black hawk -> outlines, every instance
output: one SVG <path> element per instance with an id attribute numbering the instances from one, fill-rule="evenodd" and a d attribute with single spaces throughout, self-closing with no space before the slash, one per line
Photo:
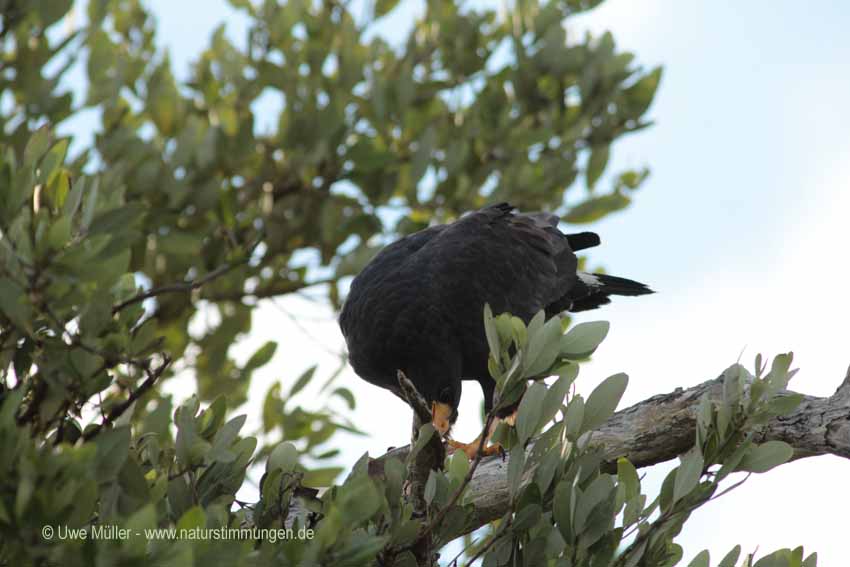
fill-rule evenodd
<path id="1" fill-rule="evenodd" d="M 558 228 L 560 218 L 547 212 L 519 213 L 505 202 L 467 214 L 453 223 L 431 227 L 406 236 L 382 249 L 353 281 L 338 321 L 347 344 L 350 363 L 357 374 L 370 383 L 387 389 L 402 397 L 397 380 L 397 370 L 402 370 L 430 405 L 435 429 L 446 437 L 457 416 L 462 380 L 476 380 L 482 387 L 487 413 L 492 409 L 495 382 L 488 373 L 488 346 L 483 325 L 482 309 L 487 302 L 495 313 L 509 312 L 527 322 L 543 308 L 548 318 L 565 311 L 580 312 L 609 303 L 612 295 L 636 296 L 653 292 L 646 285 L 625 278 L 580 272 L 575 252 L 600 244 L 597 233 L 563 234 Z M 474 455 L 479 440 L 466 444 L 449 440 L 450 445 Z"/>

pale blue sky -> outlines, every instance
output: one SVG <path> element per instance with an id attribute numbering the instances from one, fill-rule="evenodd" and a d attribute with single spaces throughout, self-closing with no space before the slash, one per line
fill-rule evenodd
<path id="1" fill-rule="evenodd" d="M 748 365 L 757 351 L 770 355 L 794 349 L 801 371 L 792 386 L 809 394 L 828 395 L 838 384 L 850 360 L 846 329 L 850 308 L 846 290 L 850 275 L 845 249 L 850 241 L 850 137 L 850 33 L 850 3 L 770 1 L 607 0 L 602 7 L 576 19 L 567 32 L 611 30 L 620 47 L 636 52 L 638 62 L 666 67 L 659 93 L 650 113 L 657 125 L 614 146 L 611 171 L 648 164 L 653 171 L 629 210 L 591 226 L 602 235 L 603 246 L 592 252 L 591 260 L 613 272 L 645 281 L 661 292 L 649 298 L 627 299 L 581 318 L 611 320 L 612 334 L 580 377 L 580 391 L 587 392 L 606 375 L 623 370 L 632 376 L 626 403 L 712 378 L 740 356 Z M 850 472 L 848 461 L 821 457 L 802 461 L 753 478 L 743 487 L 697 513 L 680 539 L 688 558 L 708 546 L 715 562 L 737 542 L 748 551 L 802 544 L 820 554 L 822 566 L 846 565 L 843 541 L 850 496 L 843 481 Z M 313 339 L 283 319 L 271 305 L 261 308 L 253 334 L 236 351 L 244 354 L 270 338 L 281 340 L 280 351 L 253 388 L 257 402 L 271 381 L 292 379 L 317 360 L 324 375 L 336 367 L 324 349 L 341 349 L 341 340 L 330 312 L 309 302 L 291 298 L 284 306 L 303 319 Z M 149 1 L 159 21 L 158 39 L 169 48 L 178 76 L 185 76 L 189 61 L 206 45 L 211 29 L 226 21 L 230 37 L 241 44 L 247 25 L 224 1 L 185 2 Z M 352 460 L 368 449 L 373 454 L 406 442 L 408 412 L 396 398 L 357 380 L 349 370 L 343 378 L 358 394 L 358 420 L 373 436 L 351 439 L 345 459 Z M 459 430 L 473 437 L 480 395 L 475 387 L 466 387 Z M 397 14 L 389 29 L 402 29 L 419 4 L 412 3 Z M 78 120 L 70 128 L 85 138 L 92 127 L 90 120 Z M 656 486 L 668 465 L 648 471 L 647 486 Z M 273 99 L 260 108 L 273 115 Z"/>

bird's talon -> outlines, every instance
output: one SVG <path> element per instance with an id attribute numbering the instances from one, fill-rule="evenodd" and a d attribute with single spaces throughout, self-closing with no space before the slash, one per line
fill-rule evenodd
<path id="1" fill-rule="evenodd" d="M 450 454 L 457 450 L 462 450 L 470 460 L 474 460 L 477 454 L 480 442 L 478 439 L 470 443 L 463 443 L 450 439 L 445 440 L 450 448 Z M 504 451 L 501 445 L 497 444 L 482 447 L 481 453 L 482 457 L 490 456 L 498 453 L 504 455 Z"/>

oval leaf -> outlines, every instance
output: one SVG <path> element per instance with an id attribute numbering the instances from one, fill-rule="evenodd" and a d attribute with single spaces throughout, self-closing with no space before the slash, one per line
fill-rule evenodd
<path id="1" fill-rule="evenodd" d="M 584 417 L 582 427 L 582 432 L 593 430 L 605 423 L 614 412 L 628 384 L 628 376 L 623 373 L 618 373 L 607 378 L 597 386 L 587 399 L 584 410 Z"/>
<path id="2" fill-rule="evenodd" d="M 518 409 L 518 415 L 516 425 L 517 433 L 522 444 L 525 444 L 537 431 L 542 413 L 543 403 L 547 393 L 547 389 L 543 384 L 537 383 L 533 383 L 528 389 L 523 397 Z"/>
<path id="3" fill-rule="evenodd" d="M 770 441 L 763 444 L 755 446 L 746 454 L 737 468 L 737 470 L 758 473 L 762 473 L 788 461 L 793 455 L 793 448 L 785 442 L 779 441 Z"/>
<path id="4" fill-rule="evenodd" d="M 594 352 L 607 335 L 610 325 L 608 321 L 597 321 L 581 323 L 571 328 L 561 340 L 561 354 L 570 359 L 579 359 L 586 358 Z"/>

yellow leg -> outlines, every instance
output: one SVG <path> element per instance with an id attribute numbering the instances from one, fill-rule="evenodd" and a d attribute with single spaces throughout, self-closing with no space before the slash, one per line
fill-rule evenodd
<path id="1" fill-rule="evenodd" d="M 450 419 L 453 412 L 450 405 L 434 401 L 436 402 L 432 402 L 432 425 L 441 437 L 445 437 L 448 433 L 451 427 Z"/>

